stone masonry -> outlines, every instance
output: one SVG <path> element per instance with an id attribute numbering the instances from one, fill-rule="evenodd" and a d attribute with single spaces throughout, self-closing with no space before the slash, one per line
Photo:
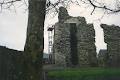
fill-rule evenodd
<path id="1" fill-rule="evenodd" d="M 96 60 L 96 55 L 95 38 L 95 33 L 94 28 L 92 24 L 87 24 L 84 17 L 73 17 L 69 16 L 67 10 L 63 7 L 62 6 L 59 10 L 59 17 L 58 15 L 59 22 L 55 24 L 54 35 L 54 46 L 55 62 L 56 65 L 67 67 L 76 66 L 83 67 L 96 66 L 97 58 Z"/>
<path id="2" fill-rule="evenodd" d="M 104 38 L 105 36 L 104 40 L 105 38 L 105 43 L 107 43 L 107 47 L 108 57 L 108 66 L 113 67 L 120 67 L 120 27 L 119 26 L 111 25 L 101 24 L 102 29 L 103 27 L 104 33 Z"/>
<path id="3" fill-rule="evenodd" d="M 99 51 L 98 58 L 98 66 L 101 67 L 107 67 L 107 64 L 108 54 L 106 49 L 102 49 Z"/>
<path id="4" fill-rule="evenodd" d="M 92 24 L 87 24 L 84 18 L 81 20 L 80 21 L 80 22 L 78 26 L 77 25 L 78 35 L 77 33 L 78 41 L 78 50 L 79 62 L 80 66 L 96 66 L 97 59 L 96 58 L 96 54 L 95 39 L 95 33 L 94 28 Z"/>

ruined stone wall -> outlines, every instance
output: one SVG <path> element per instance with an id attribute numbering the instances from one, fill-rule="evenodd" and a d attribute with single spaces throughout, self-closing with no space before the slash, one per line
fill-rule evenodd
<path id="1" fill-rule="evenodd" d="M 59 22 L 55 24 L 54 31 L 54 43 L 53 47 L 54 47 L 53 51 L 55 56 L 55 63 L 57 66 L 61 66 L 65 67 L 69 65 L 70 65 L 70 54 L 69 56 L 70 50 L 70 37 L 69 26 L 66 24 L 64 24 L 64 21 L 70 17 L 68 14 L 67 10 L 63 7 L 60 7 L 59 12 L 59 17 L 58 15 Z"/>
<path id="2" fill-rule="evenodd" d="M 104 33 L 104 38 L 105 36 L 104 40 L 105 38 L 105 43 L 107 43 L 107 47 L 108 57 L 108 66 L 113 67 L 120 67 L 120 27 L 119 26 L 111 25 L 101 24 L 102 29 L 103 27 Z"/>
<path id="3" fill-rule="evenodd" d="M 63 6 L 62 9 L 64 11 L 59 12 L 59 22 L 55 24 L 55 30 L 54 34 L 55 32 L 54 39 L 54 48 L 55 60 L 55 64 L 58 65 L 71 67 L 69 66 L 80 66 L 82 67 L 87 66 L 85 67 L 92 66 L 96 66 L 97 58 L 96 60 L 96 55 L 95 38 L 95 33 L 94 28 L 92 24 L 87 24 L 84 17 L 72 17 L 68 15 L 67 11 L 63 9 Z M 66 16 L 63 15 L 65 14 Z M 74 40 L 75 39 L 77 40 Z M 77 62 L 74 62 L 75 61 Z"/>
<path id="4" fill-rule="evenodd" d="M 106 49 L 102 49 L 99 51 L 98 58 L 98 66 L 101 67 L 107 67 L 107 64 L 108 54 Z"/>
<path id="5" fill-rule="evenodd" d="M 77 37 L 78 35 L 78 49 L 79 61 L 79 65 L 84 67 L 85 66 L 96 66 L 97 61 L 96 57 L 96 53 L 95 40 L 95 32 L 94 28 L 92 24 L 87 24 L 85 20 L 85 18 L 81 18 L 80 23 L 77 27 L 78 32 Z"/>
<path id="6" fill-rule="evenodd" d="M 68 29 L 70 28 L 65 25 L 67 24 L 57 23 L 55 26 L 55 31 L 54 35 L 55 33 L 54 38 L 54 49 L 55 59 L 55 63 L 60 66 L 66 66 L 70 64 L 69 62 L 71 61 L 69 61 L 70 59 L 69 55 L 70 51 L 70 33 Z"/>

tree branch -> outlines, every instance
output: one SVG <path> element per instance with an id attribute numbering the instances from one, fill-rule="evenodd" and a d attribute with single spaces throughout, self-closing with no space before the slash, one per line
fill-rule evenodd
<path id="1" fill-rule="evenodd" d="M 6 1 L 0 2 L 0 5 L 6 4 L 10 4 L 18 1 L 22 1 L 20 0 L 11 0 L 13 1 L 9 1 L 5 2 Z"/>
<path id="2" fill-rule="evenodd" d="M 105 6 L 100 6 L 96 5 L 90 0 L 88 0 L 91 6 L 92 5 L 94 8 L 92 12 L 93 13 L 96 7 L 97 8 L 103 9 L 114 13 L 120 12 L 120 9 L 115 10 L 117 9 L 111 9 L 104 5 Z"/>
<path id="3" fill-rule="evenodd" d="M 20 0 L 2 0 L 4 1 L 0 1 L 0 9 L 2 13 L 2 9 L 10 9 L 11 5 L 12 6 L 14 7 L 14 3 L 18 1 L 22 1 Z"/>

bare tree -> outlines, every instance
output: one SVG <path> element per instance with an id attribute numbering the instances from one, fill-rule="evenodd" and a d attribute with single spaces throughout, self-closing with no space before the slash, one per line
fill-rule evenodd
<path id="1" fill-rule="evenodd" d="M 91 15 L 95 10 L 97 8 L 102 9 L 111 13 L 116 13 L 120 12 L 120 1 L 118 0 L 114 0 L 115 3 L 111 3 L 110 7 L 109 5 L 106 5 L 108 4 L 104 2 L 100 2 L 100 0 L 87 0 L 92 7 L 93 7 L 93 12 L 92 10 Z M 111 8 L 111 6 L 112 6 L 112 7 Z"/>
<path id="2" fill-rule="evenodd" d="M 24 78 L 23 76 L 23 80 L 42 80 L 42 61 L 44 46 L 44 23 L 46 11 L 46 0 L 29 0 L 29 6 L 28 10 L 29 8 L 28 21 L 27 32 L 27 36 L 24 52 L 24 59 L 23 70 L 24 68 L 23 74 Z"/>
<path id="3" fill-rule="evenodd" d="M 93 7 L 93 12 L 92 10 L 91 15 L 95 10 L 96 9 L 98 8 L 101 9 L 108 11 L 112 13 L 116 13 L 120 12 L 120 0 L 112 0 L 110 1 L 115 2 L 113 3 L 107 4 L 110 2 L 106 0 L 54 0 L 56 1 L 50 0 L 46 0 L 46 9 L 47 13 L 52 10 L 54 10 L 54 12 L 58 12 L 58 8 L 61 6 L 67 7 L 71 4 L 76 4 L 81 6 L 81 3 L 84 4 L 88 5 Z M 28 0 L 1 0 L 0 3 L 1 10 L 2 9 L 7 9 L 11 7 L 12 6 L 14 6 L 14 3 L 21 1 L 23 1 L 26 5 L 26 1 Z"/>
<path id="4" fill-rule="evenodd" d="M 1 13 L 3 9 L 10 9 L 12 6 L 15 7 L 14 4 L 15 3 L 19 1 L 22 1 L 20 0 L 1 0 L 0 3 L 0 7 Z"/>

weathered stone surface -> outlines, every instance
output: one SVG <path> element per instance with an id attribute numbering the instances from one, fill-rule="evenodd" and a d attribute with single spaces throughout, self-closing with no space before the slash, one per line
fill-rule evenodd
<path id="1" fill-rule="evenodd" d="M 119 26 L 111 25 L 101 24 L 102 29 L 103 27 L 104 33 L 105 41 L 107 44 L 108 59 L 108 65 L 112 67 L 120 67 L 120 62 L 119 64 L 120 60 L 120 27 Z"/>
<path id="2" fill-rule="evenodd" d="M 102 49 L 99 51 L 98 58 L 98 66 L 101 67 L 107 67 L 107 64 L 108 54 L 106 49 Z"/>
<path id="3" fill-rule="evenodd" d="M 66 9 L 62 7 L 62 9 L 60 8 L 61 9 L 59 13 L 59 22 L 55 24 L 55 28 L 54 43 L 55 62 L 56 65 L 63 66 L 69 66 L 67 67 L 76 66 L 81 66 L 81 67 L 85 66 L 89 67 L 87 66 L 96 66 L 97 59 L 96 58 L 96 48 L 94 42 L 95 44 L 95 32 L 92 24 L 87 24 L 84 17 L 73 17 L 69 16 L 67 10 L 64 10 Z"/>
<path id="4" fill-rule="evenodd" d="M 92 24 L 86 24 L 85 20 L 84 22 L 83 20 L 80 25 L 79 23 L 78 29 L 77 27 L 78 31 L 78 35 L 77 33 L 78 39 L 78 48 L 79 62 L 80 66 L 96 66 L 97 63 L 96 54 L 95 39 L 95 32 Z"/>
<path id="5" fill-rule="evenodd" d="M 64 7 L 60 7 L 59 10 L 59 15 L 58 16 L 59 22 L 63 22 L 70 17 L 67 11 Z"/>
<path id="6" fill-rule="evenodd" d="M 70 55 L 69 57 L 70 49 L 70 33 L 68 29 L 69 29 L 69 26 L 63 27 L 66 25 L 64 24 L 57 23 L 55 26 L 55 31 L 54 40 L 54 44 L 55 58 L 55 62 L 57 65 L 66 66 L 66 62 L 67 60 L 68 63 L 67 64 L 71 64 L 69 63 L 70 61 L 69 62 L 70 58 Z"/>

